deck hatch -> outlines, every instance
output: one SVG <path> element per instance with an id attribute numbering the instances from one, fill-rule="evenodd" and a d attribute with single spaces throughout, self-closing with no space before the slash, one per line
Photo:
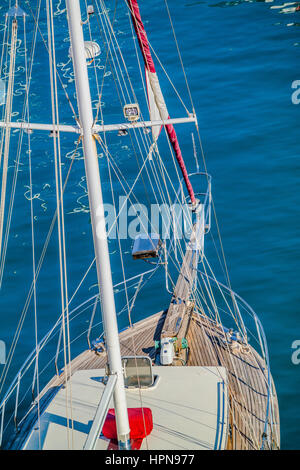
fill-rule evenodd
<path id="1" fill-rule="evenodd" d="M 152 387 L 154 380 L 152 368 L 152 364 L 151 359 L 147 356 L 129 356 L 127 357 L 122 357 L 122 362 L 124 373 L 124 379 L 125 387 L 131 388 L 148 387 Z"/>

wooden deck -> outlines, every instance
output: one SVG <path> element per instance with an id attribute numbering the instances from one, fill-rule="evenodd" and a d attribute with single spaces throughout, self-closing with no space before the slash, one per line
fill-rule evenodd
<path id="1" fill-rule="evenodd" d="M 187 335 L 188 342 L 192 345 L 189 356 L 188 365 L 217 366 L 222 366 L 226 368 L 228 373 L 229 391 L 231 406 L 230 414 L 231 434 L 228 444 L 229 449 L 260 449 L 262 445 L 262 439 L 267 408 L 267 375 L 262 358 L 258 354 L 251 346 L 244 347 L 238 344 L 235 350 L 227 343 L 222 330 L 207 318 L 193 315 Z M 274 440 L 274 448 L 279 447 L 279 413 L 276 392 L 273 385 L 275 407 L 274 412 L 278 437 L 273 436 Z"/>

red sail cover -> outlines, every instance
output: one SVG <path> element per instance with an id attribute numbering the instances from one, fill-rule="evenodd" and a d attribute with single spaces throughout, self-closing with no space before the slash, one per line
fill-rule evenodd
<path id="1" fill-rule="evenodd" d="M 147 408 L 128 408 L 128 415 L 130 431 L 130 439 L 142 439 L 149 435 L 153 428 L 153 422 L 151 409 Z M 115 415 L 115 409 L 109 409 L 102 431 L 102 434 L 108 439 L 117 440 L 117 433 Z"/>
<path id="2" fill-rule="evenodd" d="M 144 26 L 141 17 L 137 0 L 126 0 L 130 9 L 133 23 L 141 51 L 143 55 L 145 66 L 147 79 L 147 85 L 149 82 L 153 93 L 156 107 L 158 108 L 161 119 L 165 120 L 169 119 L 169 115 L 167 109 L 161 90 L 156 72 Z M 192 186 L 189 179 L 175 130 L 172 124 L 169 124 L 165 126 L 170 141 L 175 153 L 179 165 L 183 175 L 184 180 L 190 196 L 192 204 L 195 202 L 195 198 Z M 149 100 L 150 112 L 150 118 L 151 116 L 151 108 Z M 156 138 L 159 136 L 156 133 Z"/>
<path id="3" fill-rule="evenodd" d="M 141 51 L 142 51 L 146 68 L 151 72 L 154 73 L 156 72 L 153 60 L 151 54 L 149 45 L 147 37 L 143 23 L 141 17 L 137 1 L 135 0 L 127 0 L 131 12 L 133 24 L 139 43 Z"/>

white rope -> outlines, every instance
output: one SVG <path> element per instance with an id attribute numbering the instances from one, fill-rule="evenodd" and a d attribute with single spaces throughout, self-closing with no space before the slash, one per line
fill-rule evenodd
<path id="1" fill-rule="evenodd" d="M 41 449 L 41 437 L 40 414 L 40 407 L 39 396 L 40 392 L 39 377 L 39 362 L 38 339 L 38 328 L 37 309 L 36 286 L 36 272 L 35 249 L 34 219 L 33 196 L 33 189 L 31 155 L 31 139 L 29 131 L 28 134 L 28 153 L 29 173 L 30 203 L 31 225 L 32 254 L 33 289 L 34 314 L 35 336 L 36 360 L 35 371 L 36 376 L 37 396 L 37 406 L 38 428 L 38 437 L 39 449 Z M 28 79 L 27 58 L 26 24 L 26 17 L 24 14 L 23 19 L 24 33 L 25 67 L 26 89 L 26 104 L 27 122 L 30 123 L 30 113 L 28 95 L 28 89 L 29 83 Z"/>
<path id="2" fill-rule="evenodd" d="M 96 0 L 95 2 L 98 12 L 98 16 L 100 20 L 102 28 L 102 30 L 104 34 L 106 43 L 111 56 L 112 62 L 115 72 L 117 78 L 119 83 L 119 88 L 122 94 L 123 101 L 123 105 L 127 104 L 126 103 L 126 98 L 123 91 L 120 80 L 119 75 L 113 54 L 111 51 L 111 47 L 114 50 L 112 42 L 112 36 L 110 35 L 108 40 L 106 31 L 98 3 Z"/>
<path id="3" fill-rule="evenodd" d="M 7 172 L 8 170 L 8 162 L 10 143 L 10 136 L 11 128 L 7 125 L 11 120 L 12 107 L 13 99 L 14 81 L 15 67 L 16 49 L 17 37 L 17 24 L 16 20 L 13 20 L 12 27 L 11 38 L 10 57 L 10 61 L 9 78 L 7 91 L 6 102 L 5 123 L 6 121 L 5 138 L 3 161 L 3 170 L 1 192 L 0 217 L 0 255 L 1 257 L 2 245 L 2 238 L 4 222 L 5 201 L 6 197 Z M 0 158 L 0 167 L 1 165 L 2 153 L 1 151 Z"/>

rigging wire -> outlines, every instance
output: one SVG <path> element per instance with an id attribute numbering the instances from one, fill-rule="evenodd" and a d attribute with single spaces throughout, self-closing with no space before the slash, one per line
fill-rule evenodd
<path id="1" fill-rule="evenodd" d="M 9 76 L 6 100 L 5 121 L 6 125 L 5 132 L 5 138 L 3 159 L 2 176 L 1 194 L 0 215 L 0 256 L 2 251 L 2 241 L 3 235 L 4 217 L 6 194 L 7 176 L 8 168 L 8 163 L 10 144 L 10 137 L 11 129 L 8 124 L 11 120 L 12 109 L 14 88 L 15 68 L 16 53 L 17 35 L 17 20 L 13 18 L 12 25 L 11 39 L 10 50 L 10 61 Z M 0 166 L 1 164 L 2 156 L 2 152 L 1 150 L 0 159 Z"/>
<path id="2" fill-rule="evenodd" d="M 146 170 L 149 180 L 150 184 L 153 190 L 153 192 L 155 196 L 156 199 L 156 193 L 152 185 L 152 182 L 148 172 L 147 167 L 146 166 Z M 121 52 L 119 46 L 117 46 L 118 49 L 121 55 Z M 128 72 L 127 71 L 127 76 L 129 80 L 130 80 Z M 139 147 L 139 141 L 137 141 L 138 145 Z M 123 58 L 123 63 L 125 64 L 124 60 Z M 149 152 L 145 152 L 148 154 L 149 154 Z M 113 31 L 114 36 L 115 38 L 115 35 Z M 131 87 L 133 90 L 132 84 Z M 133 145 L 134 151 L 135 149 Z M 110 28 L 112 29 L 111 26 Z M 140 151 L 141 153 L 141 148 Z M 153 172 L 153 167 L 152 170 Z M 126 65 L 125 66 L 126 68 Z M 119 82 L 120 84 L 120 81 Z M 157 180 L 156 181 L 157 183 Z M 157 202 L 158 204 L 158 201 Z"/>
<path id="3" fill-rule="evenodd" d="M 68 298 L 67 275 L 67 266 L 65 240 L 64 211 L 62 187 L 61 157 L 59 119 L 56 64 L 55 43 L 52 0 L 47 0 L 46 4 L 48 33 L 49 66 L 50 70 L 51 103 L 52 109 L 52 119 L 54 128 L 53 137 L 54 163 L 55 172 L 56 190 L 57 217 L 58 227 L 59 258 L 60 278 L 61 307 L 62 311 L 63 341 L 65 350 L 64 354 L 65 368 L 64 372 L 65 378 L 66 402 L 67 434 L 68 447 L 70 447 L 69 432 L 69 412 L 71 421 L 71 446 L 73 449 L 74 443 L 74 427 L 72 405 L 72 388 L 70 379 L 71 375 L 71 363 L 70 340 L 69 321 Z"/>
<path id="4" fill-rule="evenodd" d="M 165 0 L 165 3 L 171 26 L 177 50 L 181 65 L 185 80 L 188 92 L 193 110 L 194 110 L 194 106 L 191 91 L 188 82 L 187 77 L 182 58 L 176 35 L 167 0 Z M 231 286 L 227 264 L 225 256 L 220 230 L 213 199 L 212 198 L 212 203 L 218 234 L 224 265 L 229 289 L 232 291 Z M 196 126 L 203 162 L 206 174 L 207 172 L 207 167 L 199 129 L 197 122 Z M 237 310 L 234 304 L 235 313 L 238 314 Z"/>
<path id="5" fill-rule="evenodd" d="M 7 218 L 3 249 L 1 254 L 0 271 L 0 287 L 1 287 L 3 279 L 6 258 L 7 248 L 11 224 L 15 195 L 19 169 L 20 160 L 21 156 L 22 142 L 24 133 L 24 129 L 21 129 L 19 135 L 17 149 L 17 155 L 15 161 L 15 165 L 9 206 Z M 32 73 L 33 61 L 35 53 L 37 30 L 35 25 L 33 37 L 31 44 L 30 59 L 30 64 L 28 74 L 28 88 L 26 91 L 24 98 L 22 114 L 22 122 L 25 118 L 26 108 L 26 103 L 28 99 L 29 93 L 32 77 Z M 41 0 L 40 0 L 37 6 L 36 15 L 37 19 L 39 19 L 40 12 Z M 3 130 L 3 137 L 4 135 L 4 128 Z M 2 142 L 1 147 L 2 149 Z"/>
<path id="6" fill-rule="evenodd" d="M 148 36 L 147 39 L 149 46 L 151 50 L 155 56 L 164 73 L 166 77 L 170 83 L 178 98 L 186 112 L 189 117 L 190 113 L 188 109 L 180 95 L 178 91 L 167 72 L 160 59 L 155 50 L 152 46 L 151 42 L 150 42 Z M 131 9 L 127 1 L 128 0 L 125 0 L 125 5 L 126 3 L 127 8 L 134 19 L 137 30 L 138 31 L 140 30 L 139 29 L 135 15 L 134 11 Z"/>
<path id="7" fill-rule="evenodd" d="M 64 85 L 61 77 L 57 69 L 56 68 L 55 72 L 60 83 L 63 92 L 69 105 L 74 118 L 77 124 L 80 125 L 79 123 L 79 119 L 76 113 L 71 100 Z M 30 5 L 30 2 L 28 1 L 27 5 L 29 9 L 36 26 L 37 30 L 38 31 L 40 35 L 49 57 L 49 52 L 46 39 L 44 37 L 39 26 L 38 21 Z"/>
<path id="8" fill-rule="evenodd" d="M 36 282 L 36 272 L 35 249 L 34 215 L 33 200 L 33 190 L 32 171 L 31 152 L 32 154 L 31 145 L 31 139 L 30 132 L 27 133 L 28 139 L 28 154 L 29 176 L 30 200 L 31 228 L 32 254 L 32 263 L 33 285 L 34 320 L 35 337 L 36 359 L 35 371 L 37 391 L 37 410 L 38 432 L 38 437 L 39 449 L 41 449 L 41 437 L 40 414 L 40 406 L 39 395 L 40 391 L 39 378 L 39 362 L 38 339 L 38 330 L 37 307 Z M 28 79 L 27 56 L 26 26 L 26 16 L 23 14 L 24 42 L 25 55 L 24 59 L 25 67 L 26 91 L 26 111 L 28 124 L 30 121 L 30 112 L 28 96 L 28 89 L 29 83 Z"/>
<path id="9" fill-rule="evenodd" d="M 121 57 L 121 62 L 125 69 L 125 74 L 129 82 L 129 85 L 133 95 L 134 101 L 138 101 L 136 97 L 126 64 L 114 31 L 113 26 L 108 16 L 108 12 L 105 6 L 104 14 L 107 18 L 106 22 L 106 26 L 109 27 L 109 43 L 112 47 L 107 48 L 107 52 L 111 55 L 114 69 L 110 64 L 111 71 L 118 95 L 121 107 L 122 108 L 126 102 L 122 88 L 118 70 L 112 55 L 117 55 L 117 50 Z M 138 158 L 138 151 L 137 153 L 133 140 L 132 131 L 134 134 L 135 141 L 138 147 L 139 154 L 142 155 L 142 150 L 138 138 L 136 129 L 134 129 L 129 131 L 129 135 L 133 152 L 137 162 L 139 171 L 141 167 Z M 143 144 L 146 154 L 149 155 L 149 161 L 151 156 L 150 143 L 149 141 L 149 147 L 144 140 L 148 137 L 143 135 L 142 130 L 138 128 L 138 132 Z M 105 31 L 105 26 L 101 16 L 99 7 L 97 3 L 98 14 L 99 13 L 102 26 L 100 29 L 100 24 L 98 19 L 98 23 L 101 34 L 103 29 L 105 37 L 104 44 L 108 43 L 107 35 Z M 150 204 L 149 192 L 143 175 L 140 176 L 144 187 L 146 196 Z M 152 182 L 147 166 L 146 165 L 145 170 L 155 198 L 156 196 L 155 191 L 153 187 Z M 120 62 L 118 59 L 117 61 L 123 81 L 125 80 L 120 66 Z M 123 104 L 119 93 L 118 84 L 123 96 Z M 116 49 L 114 46 L 113 38 L 116 43 Z M 144 121 L 142 113 L 141 114 L 141 120 Z M 117 80 L 115 77 L 116 74 Z"/>
<path id="10" fill-rule="evenodd" d="M 195 114 L 195 110 L 193 102 L 192 96 L 187 77 L 183 61 L 178 42 L 170 12 L 167 0 L 165 0 L 165 3 L 170 23 L 174 38 L 178 54 L 182 69 L 186 85 L 190 100 L 193 111 Z"/>
<path id="11" fill-rule="evenodd" d="M 22 310 L 21 314 L 12 342 L 9 352 L 7 356 L 7 360 L 0 377 L 0 394 L 2 390 L 11 364 L 18 341 L 21 333 L 24 322 L 29 308 L 33 293 L 33 282 L 32 282 L 28 293 L 26 299 L 25 304 Z M 51 222 L 42 250 L 37 266 L 36 271 L 36 282 L 38 278 L 43 264 L 43 263 L 49 244 L 54 227 L 56 222 L 57 216 L 57 209 L 52 218 Z M 77 145 L 70 163 L 64 184 L 63 189 L 63 194 L 64 192 L 75 160 L 75 156 L 81 139 L 80 137 L 77 142 Z"/>

